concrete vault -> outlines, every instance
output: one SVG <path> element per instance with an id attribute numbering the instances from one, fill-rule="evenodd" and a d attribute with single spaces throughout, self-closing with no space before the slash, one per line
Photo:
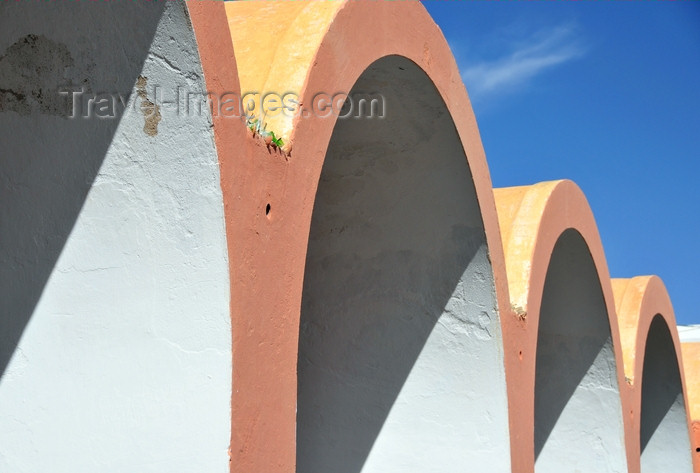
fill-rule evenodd
<path id="1" fill-rule="evenodd" d="M 595 219 L 580 188 L 566 180 L 493 190 L 475 116 L 458 68 L 442 34 L 419 1 L 235 2 L 165 2 L 35 4 L 5 2 L 0 9 L 0 246 L 0 470 L 16 473 L 105 471 L 247 473 L 614 473 L 700 472 L 700 343 L 680 344 L 671 302 L 661 280 L 653 275 L 611 280 Z M 278 113 L 260 106 L 267 93 L 290 94 L 298 112 L 318 106 L 320 93 L 342 98 L 323 108 L 328 114 Z M 338 118 L 353 96 L 382 96 L 383 102 L 373 119 Z M 92 99 L 71 118 L 70 95 L 53 94 L 63 84 Z M 177 91 L 188 91 L 187 114 L 176 113 L 162 101 Z M 241 99 L 229 109 L 225 97 Z"/>

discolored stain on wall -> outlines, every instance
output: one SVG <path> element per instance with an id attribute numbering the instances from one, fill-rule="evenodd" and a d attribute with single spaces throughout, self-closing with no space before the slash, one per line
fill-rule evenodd
<path id="1" fill-rule="evenodd" d="M 55 41 L 43 35 L 28 34 L 9 46 L 0 57 L 0 112 L 13 111 L 21 115 L 29 115 L 34 113 L 63 116 L 69 116 L 71 109 L 71 103 L 67 96 L 59 94 L 60 89 L 69 86 L 89 88 L 87 75 L 79 71 L 73 56 L 65 44 Z"/>
<path id="2" fill-rule="evenodd" d="M 143 131 L 150 136 L 154 136 L 158 134 L 158 124 L 161 120 L 160 106 L 157 105 L 148 99 L 146 90 L 147 82 L 147 77 L 139 76 L 136 85 L 137 94 L 142 101 L 140 108 L 145 120 Z"/>

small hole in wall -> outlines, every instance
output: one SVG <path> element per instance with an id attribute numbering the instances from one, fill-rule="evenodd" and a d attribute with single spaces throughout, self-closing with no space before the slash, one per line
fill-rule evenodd
<path id="1" fill-rule="evenodd" d="M 521 362 L 523 358 L 523 354 L 522 350 L 520 350 L 518 356 L 519 356 L 519 360 L 521 360 Z"/>
<path id="2" fill-rule="evenodd" d="M 266 206 L 265 211 L 266 216 L 269 216 L 271 210 L 271 206 L 269 202 Z"/>
<path id="3" fill-rule="evenodd" d="M 698 447 L 694 450 L 698 453 L 700 453 L 700 447 Z"/>

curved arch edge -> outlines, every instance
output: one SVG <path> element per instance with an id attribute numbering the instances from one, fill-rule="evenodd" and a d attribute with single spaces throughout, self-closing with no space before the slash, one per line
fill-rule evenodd
<path id="1" fill-rule="evenodd" d="M 607 310 L 621 394 L 642 361 L 636 359 L 642 328 L 624 315 L 634 310 L 626 306 L 631 284 L 610 280 L 606 259 L 593 214 L 581 190 L 572 181 L 555 181 L 514 188 L 493 190 L 476 121 L 457 66 L 441 33 L 418 2 L 357 2 L 341 1 L 314 14 L 305 3 L 274 6 L 284 17 L 276 31 L 286 38 L 278 43 L 274 36 L 254 28 L 238 29 L 242 9 L 247 9 L 246 21 L 260 26 L 270 13 L 251 2 L 225 3 L 231 37 L 239 53 L 241 87 L 298 91 L 301 103 L 309 102 L 317 91 L 348 91 L 366 67 L 379 58 L 398 54 L 416 63 L 432 80 L 450 112 L 469 163 L 481 211 L 494 275 L 500 316 L 509 403 L 512 470 L 534 472 L 534 458 L 530 449 L 532 414 L 522 407 L 532 404 L 538 317 L 549 258 L 560 234 L 574 228 L 586 242 L 596 268 Z M 318 117 L 298 118 L 273 123 L 295 148 L 292 158 L 284 160 L 272 155 L 259 143 L 245 139 L 245 128 L 236 124 L 221 142 L 223 147 L 246 142 L 236 158 L 222 158 L 222 185 L 226 185 L 227 222 L 252 221 L 252 228 L 227 230 L 231 255 L 232 315 L 241 335 L 234 334 L 236 355 L 247 358 L 266 346 L 283 359 L 261 359 L 261 367 L 238 374 L 240 392 L 232 404 L 241 412 L 245 436 L 232 441 L 232 458 L 246 470 L 287 471 L 295 461 L 290 439 L 294 434 L 293 417 L 296 380 L 291 378 L 297 348 L 299 315 L 308 233 L 318 181 L 335 121 Z M 260 462 L 262 441 L 278 451 L 277 458 Z M 248 313 L 263 297 L 258 313 L 274 315 L 274 320 L 254 320 Z M 238 178 L 224 180 L 223 166 L 237 160 L 240 166 L 225 173 Z M 260 42 L 272 46 L 264 55 L 250 45 Z M 629 458 L 630 419 L 624 416 Z M 335 56 L 338 49 L 353 52 L 341 61 Z M 295 34 L 313 23 L 314 35 Z M 260 393 L 273 391 L 271 398 L 259 403 Z M 274 210 L 268 218 L 260 209 L 266 205 Z M 628 412 L 630 402 L 623 397 L 623 412 Z M 301 56 L 291 58 L 294 49 L 302 51 Z M 634 350 L 626 349 L 634 338 Z M 215 123 L 215 131 L 225 126 Z M 637 335 L 628 339 L 630 330 Z M 269 379 L 261 379 L 261 370 Z"/>
<path id="2" fill-rule="evenodd" d="M 291 152 L 287 158 L 271 152 L 260 140 L 244 139 L 237 168 L 233 170 L 226 204 L 232 222 L 251 222 L 244 228 L 228 229 L 229 241 L 237 242 L 231 253 L 234 359 L 256 359 L 255 368 L 234 364 L 233 424 L 240 426 L 231 446 L 232 463 L 241 471 L 290 472 L 295 465 L 296 363 L 305 260 L 316 191 L 335 120 L 313 117 L 294 121 L 288 133 Z M 420 2 L 360 2 L 344 1 L 321 12 L 314 27 L 320 33 L 305 42 L 290 32 L 303 27 L 297 19 L 304 11 L 259 2 L 232 2 L 226 4 L 227 13 L 236 8 L 261 8 L 255 17 L 264 18 L 264 7 L 290 9 L 290 17 L 282 21 L 288 30 L 282 37 L 291 39 L 295 44 L 277 44 L 269 58 L 250 87 L 270 87 L 289 90 L 299 86 L 299 78 L 304 77 L 299 90 L 300 101 L 304 103 L 317 92 L 349 91 L 364 70 L 378 59 L 391 55 L 402 56 L 414 62 L 432 81 L 448 108 L 467 158 L 481 211 L 500 312 L 508 299 L 504 265 L 490 179 L 475 119 L 459 71 L 443 36 Z M 245 61 L 255 61 L 255 43 L 269 44 L 266 29 L 244 34 L 235 31 L 238 26 L 229 14 L 229 25 L 237 53 L 241 88 L 248 88 Z M 283 52 L 298 47 L 304 59 L 296 62 Z M 508 338 L 501 314 L 502 340 Z M 340 60 L 336 53 L 339 49 L 350 52 Z"/>
<path id="3" fill-rule="evenodd" d="M 518 426 L 512 440 L 520 445 L 512 451 L 519 451 L 518 461 L 521 471 L 534 472 L 534 407 L 536 359 L 541 306 L 547 272 L 552 254 L 560 236 L 568 230 L 575 230 L 586 244 L 596 270 L 607 313 L 616 365 L 617 382 L 621 392 L 625 384 L 619 328 L 605 254 L 592 211 L 583 193 L 576 184 L 568 180 L 558 180 L 538 183 L 530 186 L 494 189 L 505 257 L 511 309 L 518 325 L 519 337 L 513 339 L 506 349 L 518 354 L 518 360 L 507 368 L 517 387 L 509 385 L 510 408 L 519 418 L 513 423 Z M 628 416 L 622 416 L 624 431 L 628 432 L 630 426 Z M 626 411 L 625 400 L 621 398 L 622 412 Z"/>
<path id="4" fill-rule="evenodd" d="M 682 356 L 682 347 L 679 337 L 674 312 L 669 295 L 663 282 L 658 276 L 638 276 L 627 279 L 611 279 L 613 288 L 621 334 L 621 344 L 627 389 L 621 393 L 627 398 L 631 427 L 628 458 L 631 471 L 640 471 L 640 446 L 638 440 L 640 436 L 642 408 L 642 389 L 644 366 L 647 353 L 647 342 L 652 324 L 656 320 L 662 320 L 670 334 L 679 372 L 689 436 L 692 429 L 689 413 L 689 400 Z M 697 463 L 695 459 L 693 454 L 693 463 Z M 697 465 L 693 468 L 697 471 Z"/>

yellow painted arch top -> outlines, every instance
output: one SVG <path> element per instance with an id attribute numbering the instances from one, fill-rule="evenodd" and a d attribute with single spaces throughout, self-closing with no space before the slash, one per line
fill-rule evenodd
<path id="1" fill-rule="evenodd" d="M 287 141 L 292 134 L 294 115 L 279 110 L 260 113 L 262 96 L 270 93 L 280 97 L 290 93 L 300 98 L 307 75 L 319 46 L 336 14 L 344 5 L 345 1 L 288 1 L 276 2 L 237 1 L 224 3 L 235 52 L 242 97 L 248 94 L 260 94 L 246 97 L 257 100 L 256 107 L 250 115 L 262 120 L 266 124 L 266 128 Z"/>

